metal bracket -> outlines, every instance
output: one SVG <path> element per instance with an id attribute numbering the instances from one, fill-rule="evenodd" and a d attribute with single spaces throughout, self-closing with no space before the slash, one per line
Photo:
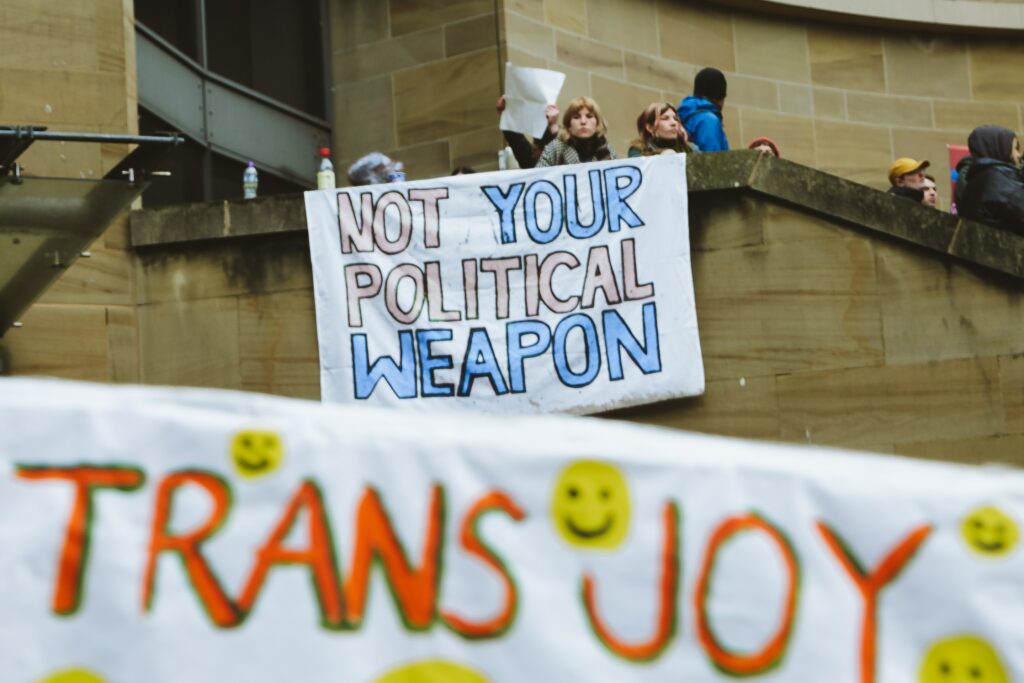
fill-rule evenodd
<path id="1" fill-rule="evenodd" d="M 172 148 L 184 142 L 184 138 L 177 134 L 169 134 L 163 141 L 170 144 L 141 144 L 105 175 L 105 179 L 127 180 L 129 184 L 134 185 L 145 182 L 152 176 L 166 176 L 171 174 L 167 171 L 159 170 L 155 168 L 161 158 Z"/>
<path id="2" fill-rule="evenodd" d="M 36 134 L 46 131 L 47 127 L 29 126 L 17 126 L 15 127 L 0 127 L 0 176 L 9 175 L 13 171 L 16 178 L 20 173 L 20 168 L 15 162 L 32 144 L 36 138 Z"/>

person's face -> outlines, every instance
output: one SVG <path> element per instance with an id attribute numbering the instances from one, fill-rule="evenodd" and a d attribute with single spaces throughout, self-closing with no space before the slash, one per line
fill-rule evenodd
<path id="1" fill-rule="evenodd" d="M 923 203 L 933 207 L 937 206 L 937 188 L 935 182 L 925 177 L 924 183 L 922 188 L 924 193 Z"/>
<path id="2" fill-rule="evenodd" d="M 1013 141 L 1011 152 L 1011 160 L 1014 165 L 1019 167 L 1023 155 L 1019 139 L 1015 137 Z"/>
<path id="3" fill-rule="evenodd" d="M 764 154 L 774 155 L 774 151 L 767 143 L 762 143 L 753 148 L 754 150 Z"/>
<path id="4" fill-rule="evenodd" d="M 582 138 L 589 138 L 596 134 L 597 126 L 597 118 L 587 107 L 583 107 L 572 116 L 569 123 L 569 132 L 573 137 Z"/>
<path id="5" fill-rule="evenodd" d="M 669 108 L 664 111 L 652 124 L 648 124 L 646 127 L 653 137 L 665 140 L 673 140 L 678 139 L 682 128 L 677 114 L 674 109 Z"/>
<path id="6" fill-rule="evenodd" d="M 926 180 L 924 170 L 919 170 L 917 171 L 899 176 L 896 180 L 897 186 L 918 189 L 923 189 L 923 186 Z"/>

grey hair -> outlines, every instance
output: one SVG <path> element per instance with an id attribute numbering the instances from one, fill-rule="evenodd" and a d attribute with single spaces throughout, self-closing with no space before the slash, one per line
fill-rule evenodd
<path id="1" fill-rule="evenodd" d="M 380 152 L 372 152 L 360 158 L 349 167 L 347 174 L 352 185 L 361 186 L 385 183 L 391 180 L 390 175 L 394 172 L 403 170 L 403 162 L 396 162 Z"/>

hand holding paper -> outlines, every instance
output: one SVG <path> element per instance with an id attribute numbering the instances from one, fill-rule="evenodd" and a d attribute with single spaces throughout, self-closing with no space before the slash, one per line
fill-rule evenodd
<path id="1" fill-rule="evenodd" d="M 546 116 L 547 107 L 556 101 L 566 78 L 565 74 L 555 71 L 537 68 L 517 67 L 507 62 L 505 76 L 505 95 L 506 105 L 500 120 L 500 129 L 541 138 L 548 124 Z"/>

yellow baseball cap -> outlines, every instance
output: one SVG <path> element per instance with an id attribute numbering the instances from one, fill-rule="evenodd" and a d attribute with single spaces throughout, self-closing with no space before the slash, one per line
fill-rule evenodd
<path id="1" fill-rule="evenodd" d="M 908 174 L 920 171 L 930 166 L 930 162 L 926 160 L 920 161 L 910 158 L 899 158 L 892 163 L 889 172 L 889 179 L 891 184 L 895 184 L 896 178 Z"/>

